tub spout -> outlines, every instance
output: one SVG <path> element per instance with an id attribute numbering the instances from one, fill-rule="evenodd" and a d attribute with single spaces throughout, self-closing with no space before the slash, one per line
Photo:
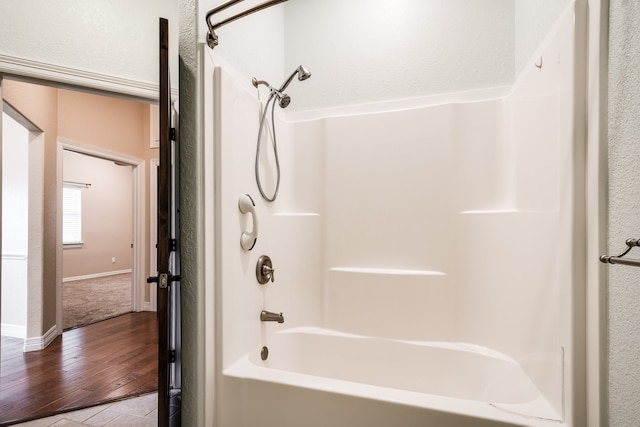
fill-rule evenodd
<path id="1" fill-rule="evenodd" d="M 274 313 L 263 310 L 260 314 L 260 320 L 263 321 L 269 321 L 273 322 L 284 323 L 284 318 L 282 313 Z"/>

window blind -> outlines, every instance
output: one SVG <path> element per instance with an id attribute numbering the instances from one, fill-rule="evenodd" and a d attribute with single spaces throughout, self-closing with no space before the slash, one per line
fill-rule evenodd
<path id="1" fill-rule="evenodd" d="M 65 184 L 63 187 L 63 244 L 78 244 L 82 243 L 82 223 L 81 200 L 81 187 L 74 185 L 69 185 Z"/>

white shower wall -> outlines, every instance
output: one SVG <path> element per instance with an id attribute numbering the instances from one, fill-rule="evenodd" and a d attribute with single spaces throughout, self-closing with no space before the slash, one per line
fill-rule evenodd
<path id="1" fill-rule="evenodd" d="M 514 41 L 515 53 L 515 75 L 519 75 L 522 71 L 555 22 L 557 18 L 572 0 L 518 0 L 514 2 L 515 28 Z"/>
<path id="2" fill-rule="evenodd" d="M 574 291 L 574 266 L 583 246 L 574 240 L 573 227 L 582 221 L 573 204 L 583 199 L 575 188 L 572 87 L 573 65 L 572 11 L 570 7 L 539 54 L 548 61 L 540 70 L 532 63 L 510 96 L 482 101 L 438 105 L 415 109 L 326 119 L 325 257 L 328 273 L 325 323 L 332 328 L 368 335 L 420 340 L 447 340 L 471 342 L 497 349 L 516 358 L 560 414 L 562 409 L 563 356 L 566 364 L 573 360 L 572 327 Z"/>

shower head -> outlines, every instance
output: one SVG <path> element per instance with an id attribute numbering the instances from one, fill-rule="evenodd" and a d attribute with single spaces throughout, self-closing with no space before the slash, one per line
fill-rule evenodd
<path id="1" fill-rule="evenodd" d="M 283 92 L 288 86 L 292 81 L 296 74 L 298 75 L 298 79 L 299 81 L 303 81 L 311 77 L 311 73 L 303 66 L 301 65 L 296 68 L 296 69 L 282 85 L 278 91 Z"/>
<path id="2" fill-rule="evenodd" d="M 301 81 L 305 80 L 311 77 L 311 74 L 304 66 L 300 65 L 297 70 L 298 74 L 298 79 Z"/>
<path id="3" fill-rule="evenodd" d="M 282 92 L 269 85 L 270 93 L 270 100 L 272 96 L 273 97 L 277 98 L 278 104 L 279 106 L 284 109 L 285 108 L 289 105 L 291 101 L 291 97 L 285 93 Z"/>
<path id="4" fill-rule="evenodd" d="M 277 93 L 277 96 L 279 100 L 279 105 L 281 108 L 285 108 L 290 104 L 291 100 L 290 96 L 284 93 Z"/>

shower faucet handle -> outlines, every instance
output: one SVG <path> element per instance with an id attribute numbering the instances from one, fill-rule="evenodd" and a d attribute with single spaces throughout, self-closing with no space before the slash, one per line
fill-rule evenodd
<path id="1" fill-rule="evenodd" d="M 271 282 L 273 283 L 274 281 L 274 275 L 275 269 L 272 268 L 267 265 L 263 265 L 262 267 L 263 275 L 267 277 L 270 277 Z"/>
<path id="2" fill-rule="evenodd" d="M 270 257 L 266 255 L 263 255 L 259 257 L 256 267 L 256 278 L 260 284 L 265 284 L 269 282 L 269 281 L 274 282 L 274 274 L 275 270 Z"/>

